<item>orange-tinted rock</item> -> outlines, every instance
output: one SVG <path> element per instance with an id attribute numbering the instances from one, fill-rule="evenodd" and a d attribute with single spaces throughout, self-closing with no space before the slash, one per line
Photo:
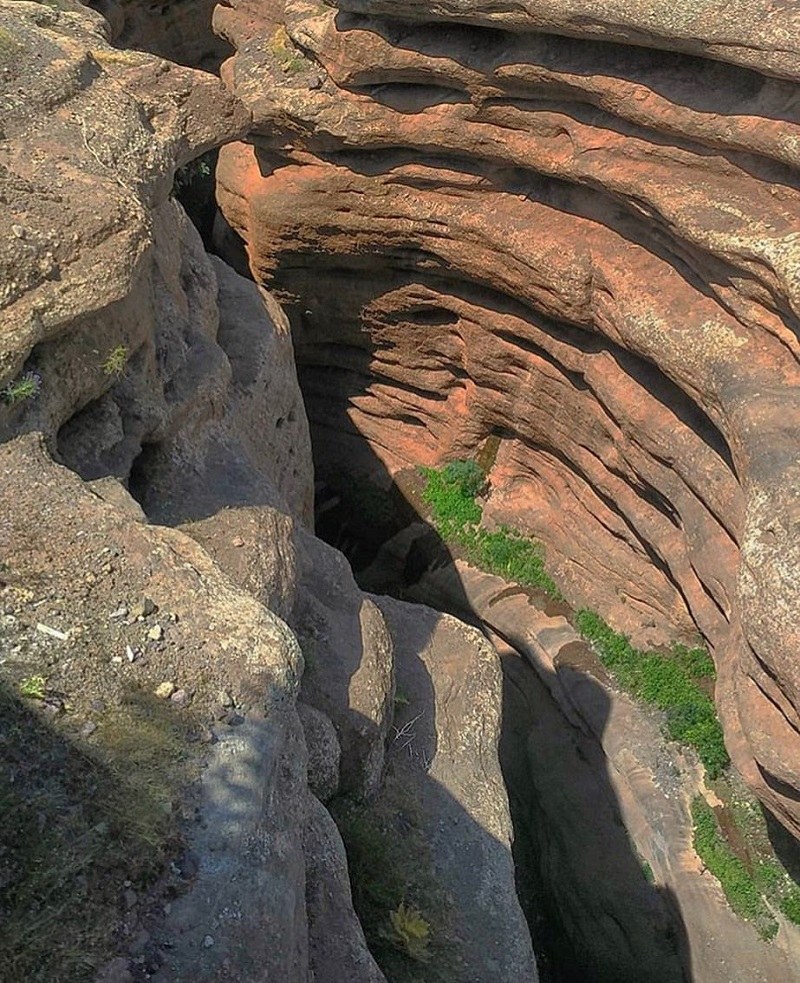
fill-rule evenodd
<path id="1" fill-rule="evenodd" d="M 609 5 L 528 1 L 501 13 L 478 1 L 342 3 L 338 12 L 301 0 L 245 4 L 217 9 L 215 25 L 238 49 L 222 75 L 255 116 L 253 143 L 224 148 L 217 179 L 226 220 L 244 240 L 253 274 L 290 304 L 299 366 L 321 469 L 342 464 L 379 471 L 473 455 L 492 437 L 500 439 L 485 516 L 511 523 L 542 539 L 558 582 L 571 602 L 591 605 L 639 641 L 654 643 L 699 631 L 713 650 L 719 669 L 718 700 L 733 759 L 763 800 L 795 831 L 800 831 L 800 626 L 796 572 L 800 567 L 800 343 L 798 140 L 800 133 L 797 8 L 784 4 L 691 4 L 679 12 L 645 0 Z"/>

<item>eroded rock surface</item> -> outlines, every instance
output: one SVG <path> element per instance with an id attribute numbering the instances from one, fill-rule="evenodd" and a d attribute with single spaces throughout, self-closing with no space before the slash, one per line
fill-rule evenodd
<path id="1" fill-rule="evenodd" d="M 800 99 L 795 5 L 693 3 L 680 10 L 649 2 L 609 4 L 524 2 L 507 9 L 478 2 L 341 2 L 326 8 L 304 0 L 278 0 L 258 6 L 236 0 L 215 13 L 215 26 L 238 50 L 222 75 L 254 115 L 252 142 L 225 147 L 218 172 L 220 201 L 228 223 L 243 238 L 253 275 L 288 301 L 320 473 L 343 462 L 381 479 L 403 467 L 474 455 L 489 440 L 498 443 L 485 515 L 535 535 L 547 545 L 550 567 L 571 603 L 591 606 L 643 644 L 702 634 L 718 665 L 718 703 L 734 763 L 781 822 L 800 833 L 800 678 L 798 674 L 798 436 L 800 432 L 797 145 Z"/>
<path id="2" fill-rule="evenodd" d="M 106 19 L 72 0 L 50 5 L 0 2 L 0 193 L 5 204 L 0 251 L 0 623 L 3 767 L 0 794 L 13 793 L 0 853 L 2 896 L 0 976 L 40 983 L 180 981 L 383 983 L 354 908 L 344 844 L 323 802 L 345 791 L 362 807 L 381 790 L 394 707 L 395 661 L 393 641 L 378 605 L 357 588 L 345 557 L 310 534 L 314 481 L 308 425 L 298 384 L 288 322 L 273 297 L 208 252 L 177 198 L 176 169 L 247 131 L 251 113 L 217 78 L 146 53 L 153 50 L 193 65 L 204 60 L 207 5 L 96 4 Z M 531 940 L 514 900 L 507 805 L 498 777 L 496 730 L 491 725 L 470 744 L 498 798 L 473 784 L 462 795 L 501 837 L 484 879 L 515 917 L 511 950 L 532 968 Z M 49 829 L 66 830 L 66 855 L 90 842 L 50 892 L 13 905 L 54 858 Z M 15 927 L 34 910 L 51 913 L 32 947 Z M 497 662 L 471 661 L 463 659 L 474 685 L 497 678 Z M 18 720 L 57 757 L 26 755 Z M 496 916 L 482 937 L 502 950 L 510 928 Z M 123 867 L 132 838 L 147 855 L 135 871 Z M 34 860 L 16 850 L 34 828 L 39 831 Z M 88 785 L 70 786 L 58 765 L 63 759 Z M 38 805 L 35 820 L 16 820 L 29 799 Z M 442 858 L 452 880 L 459 857 Z M 20 783 L 32 782 L 36 795 L 19 795 Z M 385 934 L 391 930 L 388 908 L 380 913 Z M 45 795 L 49 767 L 56 801 Z M 169 29 L 153 33 L 162 13 Z M 486 713 L 496 725 L 497 698 Z"/>

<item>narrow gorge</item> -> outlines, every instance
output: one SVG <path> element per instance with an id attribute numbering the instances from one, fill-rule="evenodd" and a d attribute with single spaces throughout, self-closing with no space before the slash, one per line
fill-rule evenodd
<path id="1" fill-rule="evenodd" d="M 0 802 L 7 820 L 0 842 L 0 981 L 43 983 L 703 983 L 800 982 L 800 7 L 784 0 L 692 0 L 679 9 L 651 0 L 165 0 L 0 0 L 0 700 Z"/>

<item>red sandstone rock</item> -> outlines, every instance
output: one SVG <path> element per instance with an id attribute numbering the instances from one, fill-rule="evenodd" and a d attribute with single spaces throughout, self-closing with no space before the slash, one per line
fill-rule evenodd
<path id="1" fill-rule="evenodd" d="M 650 643 L 699 631 L 713 649 L 719 670 L 718 699 L 734 761 L 771 809 L 800 833 L 800 686 L 798 622 L 800 384 L 797 153 L 798 11 L 784 4 L 695 4 L 679 11 L 646 1 L 609 5 L 528 1 L 502 13 L 478 2 L 340 2 L 338 15 L 302 0 L 241 5 L 218 9 L 214 23 L 238 49 L 223 75 L 254 114 L 253 145 L 225 148 L 218 175 L 220 201 L 229 224 L 243 237 L 254 276 L 290 303 L 301 376 L 323 471 L 347 454 L 353 466 L 376 472 L 474 454 L 491 435 L 501 438 L 485 516 L 520 527 L 544 540 L 556 578 L 571 601 L 597 607 L 613 624 Z"/>

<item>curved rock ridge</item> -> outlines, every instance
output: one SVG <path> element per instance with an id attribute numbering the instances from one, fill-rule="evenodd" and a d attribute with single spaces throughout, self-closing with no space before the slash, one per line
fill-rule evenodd
<path id="1" fill-rule="evenodd" d="M 593 606 L 643 644 L 700 634 L 712 648 L 718 667 L 717 699 L 734 763 L 784 824 L 800 834 L 800 626 L 798 622 L 800 375 L 800 196 L 797 177 L 800 97 L 795 4 L 691 3 L 679 11 L 643 0 L 626 4 L 546 3 L 343 1 L 334 9 L 303 0 L 256 5 L 240 0 L 215 10 L 215 28 L 238 49 L 222 76 L 254 115 L 250 143 L 225 147 L 218 171 L 218 194 L 226 220 L 244 241 L 252 275 L 287 302 L 320 472 L 349 463 L 374 475 L 476 454 L 490 438 L 498 443 L 485 515 L 540 537 L 560 586 L 571 603 Z M 219 245 L 234 255 L 233 236 L 220 228 Z"/>

